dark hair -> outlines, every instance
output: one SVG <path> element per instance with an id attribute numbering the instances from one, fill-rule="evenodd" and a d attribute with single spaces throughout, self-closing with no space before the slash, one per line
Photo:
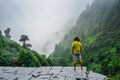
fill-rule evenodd
<path id="1" fill-rule="evenodd" d="M 74 39 L 74 41 L 80 41 L 79 37 L 76 36 Z"/>

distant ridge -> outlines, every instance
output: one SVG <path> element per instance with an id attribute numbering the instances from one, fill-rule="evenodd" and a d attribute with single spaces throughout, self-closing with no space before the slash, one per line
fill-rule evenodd
<path id="1" fill-rule="evenodd" d="M 73 63 L 71 59 L 69 59 L 70 56 L 72 51 L 71 50 L 71 44 L 75 36 L 79 36 L 82 44 L 83 49 L 82 52 L 82 57 L 84 66 L 87 66 L 89 70 L 93 70 L 94 71 L 108 76 L 111 77 L 111 80 L 119 80 L 120 78 L 120 0 L 94 0 L 93 4 L 92 5 L 87 7 L 80 16 L 77 21 L 75 27 L 72 28 L 65 36 L 63 40 L 58 44 L 56 44 L 55 50 L 51 56 L 49 57 L 55 61 L 55 65 L 69 66 L 72 66 L 72 62 Z"/>

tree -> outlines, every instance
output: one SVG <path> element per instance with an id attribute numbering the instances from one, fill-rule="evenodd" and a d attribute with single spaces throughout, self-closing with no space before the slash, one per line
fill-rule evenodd
<path id="1" fill-rule="evenodd" d="M 26 48 L 31 47 L 32 47 L 32 45 L 27 43 L 25 45 Z"/>
<path id="2" fill-rule="evenodd" d="M 39 61 L 33 54 L 31 51 L 25 49 L 21 49 L 20 53 L 19 54 L 19 60 L 20 66 L 27 67 L 37 67 L 41 66 L 40 62 Z"/>
<path id="3" fill-rule="evenodd" d="M 39 61 L 42 66 L 49 66 L 49 64 L 47 60 L 44 55 L 39 55 L 36 51 L 32 51 L 32 52 L 34 55 Z"/>
<path id="4" fill-rule="evenodd" d="M 25 48 L 32 47 L 32 45 L 25 42 L 29 40 L 28 36 L 26 35 L 22 35 L 19 41 L 22 42 L 23 42 L 23 47 Z"/>
<path id="5" fill-rule="evenodd" d="M 0 36 L 2 36 L 2 31 L 0 29 Z"/>
<path id="6" fill-rule="evenodd" d="M 10 28 L 7 28 L 4 32 L 6 37 L 9 38 L 11 38 L 10 33 L 9 35 L 10 31 Z"/>
<path id="7" fill-rule="evenodd" d="M 54 63 L 48 56 L 47 61 L 49 64 L 49 66 L 54 66 Z"/>

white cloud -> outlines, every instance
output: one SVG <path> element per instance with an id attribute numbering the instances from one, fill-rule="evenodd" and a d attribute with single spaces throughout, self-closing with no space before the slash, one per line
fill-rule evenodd
<path id="1" fill-rule="evenodd" d="M 43 46 L 48 42 L 51 42 L 50 46 L 52 45 L 51 49 L 52 48 L 54 48 L 55 43 L 59 41 L 62 37 L 64 35 L 61 35 L 63 30 L 65 26 L 62 25 L 64 25 L 72 19 L 76 19 L 82 11 L 86 6 L 86 4 L 90 3 L 93 1 L 91 0 L 0 0 L 0 29 L 4 30 L 8 27 L 12 28 L 11 29 L 11 31 L 12 39 L 13 39 L 17 41 L 19 40 L 20 35 L 25 34 L 29 37 L 31 41 L 30 41 L 33 46 L 33 49 L 37 50 L 40 53 L 42 53 Z M 60 35 L 56 37 L 55 35 L 57 32 L 61 32 L 61 34 Z M 53 42 L 53 46 L 52 44 Z M 56 41 L 53 41 L 54 40 Z"/>

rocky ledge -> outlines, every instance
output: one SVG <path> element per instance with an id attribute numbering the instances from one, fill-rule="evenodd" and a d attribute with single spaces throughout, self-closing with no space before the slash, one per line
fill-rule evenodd
<path id="1" fill-rule="evenodd" d="M 4 66 L 0 67 L 0 80 L 104 80 L 105 78 L 105 76 L 104 75 L 92 72 L 87 73 L 86 71 L 86 67 L 82 68 L 84 69 L 82 70 L 81 71 L 79 67 L 77 67 L 77 71 L 73 71 L 73 67 L 63 67 L 59 66 L 47 67 L 2 67 Z"/>

